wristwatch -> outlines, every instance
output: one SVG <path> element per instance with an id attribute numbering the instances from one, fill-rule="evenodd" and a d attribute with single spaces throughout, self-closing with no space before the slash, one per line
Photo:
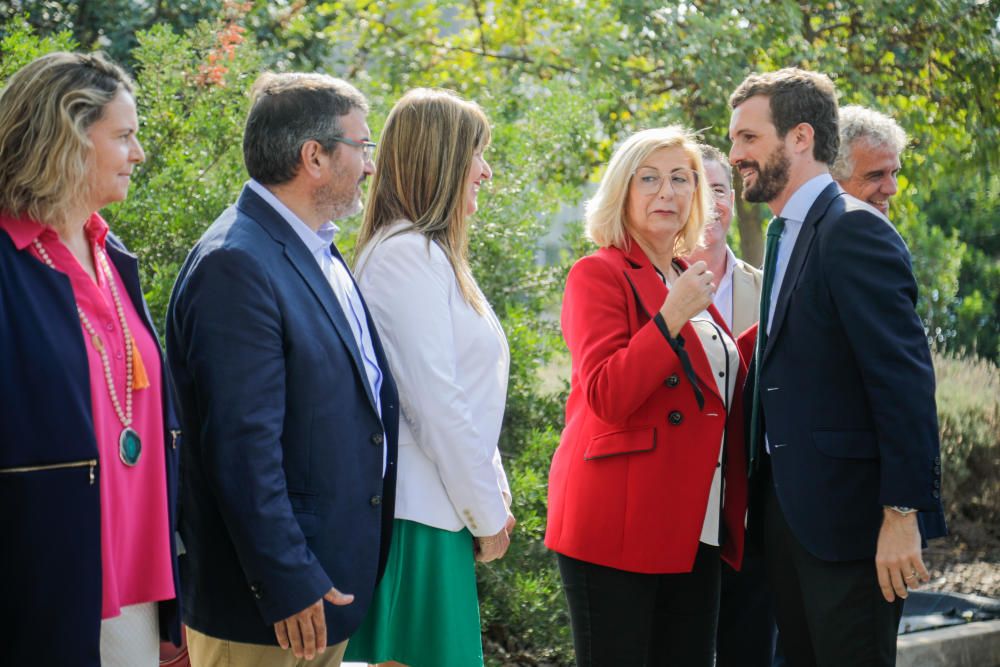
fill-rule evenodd
<path id="1" fill-rule="evenodd" d="M 894 506 L 888 505 L 883 507 L 886 509 L 889 509 L 901 515 L 905 516 L 918 511 L 918 509 L 912 507 L 902 506 Z"/>

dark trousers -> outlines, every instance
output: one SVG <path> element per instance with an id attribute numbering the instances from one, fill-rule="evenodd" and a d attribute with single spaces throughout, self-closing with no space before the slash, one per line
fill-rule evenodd
<path id="1" fill-rule="evenodd" d="M 712 667 L 714 661 L 720 580 L 719 548 L 700 544 L 692 572 L 677 574 L 645 574 L 629 572 L 584 562 L 559 554 L 558 563 L 569 608 L 578 667 Z"/>
<path id="2" fill-rule="evenodd" d="M 770 592 L 766 577 L 765 565 L 760 546 L 754 541 L 747 539 L 741 571 L 737 572 L 723 562 L 721 569 L 721 591 L 717 643 L 717 667 L 773 667 L 777 634 Z"/>
<path id="3" fill-rule="evenodd" d="M 789 667 L 890 667 L 895 664 L 896 637 L 904 601 L 886 602 L 879 589 L 874 560 L 836 562 L 820 560 L 804 549 L 793 534 L 785 519 L 771 481 L 767 480 L 764 491 L 763 533 L 767 576 L 771 586 L 782 649 Z"/>

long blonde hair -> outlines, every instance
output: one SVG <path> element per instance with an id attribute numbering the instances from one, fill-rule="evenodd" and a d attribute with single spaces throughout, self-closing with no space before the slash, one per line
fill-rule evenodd
<path id="1" fill-rule="evenodd" d="M 484 313 L 485 306 L 468 264 L 468 226 L 466 212 L 466 181 L 474 153 L 488 146 L 491 136 L 488 120 L 480 107 L 448 90 L 419 88 L 407 92 L 395 105 L 387 117 L 380 140 L 376 163 L 357 245 L 355 260 L 382 229 L 403 218 L 443 250 L 454 270 L 461 294 L 467 303 L 480 313 Z"/>
<path id="2" fill-rule="evenodd" d="M 101 55 L 55 52 L 37 58 L 11 76 L 0 94 L 0 210 L 14 216 L 26 215 L 34 220 L 57 228 L 63 225 L 71 207 L 88 195 L 88 161 L 92 145 L 87 133 L 90 126 L 100 118 L 106 105 L 121 91 L 133 94 L 133 84 L 122 69 Z"/>

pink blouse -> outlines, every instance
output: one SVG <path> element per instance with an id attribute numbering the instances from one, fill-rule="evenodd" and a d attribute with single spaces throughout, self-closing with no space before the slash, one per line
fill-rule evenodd
<path id="1" fill-rule="evenodd" d="M 101 512 L 101 554 L 103 587 L 102 618 L 118 616 L 123 606 L 175 598 L 171 563 L 162 406 L 162 368 L 157 344 L 128 295 L 124 283 L 104 249 L 109 226 L 96 212 L 85 224 L 85 235 L 91 245 L 98 279 L 96 283 L 51 228 L 27 219 L 0 218 L 0 227 L 6 230 L 19 250 L 26 250 L 43 262 L 32 240 L 38 238 L 56 269 L 68 275 L 76 302 L 106 347 L 120 407 L 126 410 L 126 366 L 124 338 L 111 289 L 99 257 L 103 254 L 115 282 L 124 315 L 149 381 L 148 388 L 134 389 L 132 427 L 140 435 L 142 446 L 140 458 L 135 467 L 124 464 L 119 455 L 119 436 L 123 428 L 109 394 L 102 359 L 87 330 L 80 323 L 88 359 L 95 434 L 98 448 Z"/>

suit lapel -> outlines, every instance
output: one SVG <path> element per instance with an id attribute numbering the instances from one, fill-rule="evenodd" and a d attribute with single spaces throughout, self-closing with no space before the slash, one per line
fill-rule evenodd
<path id="1" fill-rule="evenodd" d="M 784 275 L 763 357 L 766 358 L 779 335 L 787 310 L 791 295 L 809 253 L 816 230 L 830 204 L 840 193 L 839 187 L 835 182 L 829 184 L 820 194 L 810 208 L 797 239 Z"/>
<path id="2" fill-rule="evenodd" d="M 636 289 L 642 310 L 654 317 L 659 310 L 669 291 L 638 243 L 631 241 L 631 250 L 625 257 L 626 261 L 624 271 Z M 685 341 L 684 348 L 687 352 L 694 370 L 703 388 L 721 398 L 710 364 L 705 354 L 696 331 L 690 321 L 681 328 L 680 335 Z M 709 311 L 717 323 L 728 332 L 728 328 L 714 305 L 710 305 Z M 677 260 L 685 270 L 688 266 L 682 260 Z"/>
<path id="3" fill-rule="evenodd" d="M 245 188 L 238 202 L 238 208 L 257 222 L 283 247 L 285 257 L 309 288 L 323 309 L 348 352 L 363 387 L 373 409 L 377 411 L 377 405 L 372 392 L 360 350 L 343 308 L 318 263 L 292 228 L 274 209 L 249 188 Z M 336 251 L 333 261 L 339 261 L 340 255 Z"/>

